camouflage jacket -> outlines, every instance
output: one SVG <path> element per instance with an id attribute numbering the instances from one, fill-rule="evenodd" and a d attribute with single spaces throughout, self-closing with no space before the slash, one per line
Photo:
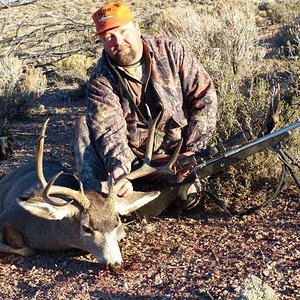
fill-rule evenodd
<path id="1" fill-rule="evenodd" d="M 178 42 L 170 39 L 159 37 L 151 37 L 142 35 L 142 39 L 149 50 L 147 55 L 151 62 L 151 70 L 148 84 L 152 86 L 152 96 L 156 97 L 150 101 L 158 104 L 162 113 L 157 126 L 160 138 L 156 148 L 167 153 L 171 152 L 179 139 L 184 138 L 184 145 L 182 151 L 197 151 L 204 147 L 215 128 L 217 116 L 217 97 L 213 82 L 200 62 Z M 103 159 L 106 170 L 110 173 L 116 165 L 122 164 L 130 171 L 132 162 L 137 158 L 131 148 L 143 148 L 145 127 L 141 126 L 143 122 L 136 108 L 121 82 L 120 77 L 109 61 L 104 51 L 91 76 L 87 90 L 88 102 L 88 123 L 97 153 Z"/>

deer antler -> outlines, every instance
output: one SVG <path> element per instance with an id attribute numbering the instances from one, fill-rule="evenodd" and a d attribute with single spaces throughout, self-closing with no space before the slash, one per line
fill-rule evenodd
<path id="1" fill-rule="evenodd" d="M 111 192 L 114 193 L 120 189 L 126 182 L 149 175 L 155 173 L 166 174 L 170 174 L 172 175 L 176 173 L 172 168 L 176 161 L 183 142 L 182 138 L 177 146 L 175 151 L 170 161 L 165 166 L 155 167 L 151 166 L 151 162 L 152 158 L 153 150 L 154 139 L 156 126 L 159 119 L 161 115 L 161 111 L 157 116 L 154 121 L 150 115 L 150 120 L 148 121 L 149 133 L 146 146 L 146 151 L 144 161 L 142 166 L 138 169 L 126 175 L 113 186 Z"/>
<path id="2" fill-rule="evenodd" d="M 79 191 L 75 190 L 65 187 L 57 186 L 53 185 L 54 181 L 64 172 L 62 171 L 57 174 L 47 183 L 47 182 L 44 176 L 43 169 L 43 152 L 45 133 L 47 125 L 49 118 L 48 118 L 43 125 L 40 138 L 39 138 L 38 142 L 37 159 L 36 163 L 37 171 L 38 178 L 43 187 L 43 199 L 49 204 L 57 206 L 62 206 L 67 205 L 71 202 L 67 202 L 66 204 L 59 204 L 53 201 L 49 196 L 51 194 L 58 194 L 68 196 L 75 200 L 82 206 L 85 211 L 90 207 L 90 203 L 88 199 L 85 195 L 83 189 L 82 183 L 79 180 L 80 187 Z"/>
<path id="3" fill-rule="evenodd" d="M 43 199 L 48 203 L 52 205 L 59 206 L 64 206 L 69 204 L 72 202 L 67 202 L 67 204 L 63 203 L 64 204 L 58 204 L 52 200 L 49 196 L 50 192 L 52 194 L 56 194 L 65 195 L 70 197 L 75 200 L 83 207 L 85 211 L 90 207 L 90 203 L 87 197 L 85 196 L 82 184 L 79 180 L 80 187 L 80 191 L 70 189 L 65 187 L 55 186 L 53 184 L 58 177 L 64 172 L 62 171 L 61 171 L 51 178 L 51 179 L 43 191 Z"/>

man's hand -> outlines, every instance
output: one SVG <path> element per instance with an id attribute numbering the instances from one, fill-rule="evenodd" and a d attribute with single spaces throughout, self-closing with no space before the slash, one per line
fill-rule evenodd
<path id="1" fill-rule="evenodd" d="M 127 174 L 126 173 L 125 169 L 121 164 L 120 166 L 116 166 L 111 173 L 108 179 L 108 184 L 109 188 L 111 187 L 113 183 L 118 181 L 123 177 Z M 133 187 L 131 182 L 129 181 L 127 181 L 121 188 L 118 193 L 118 196 L 123 197 L 130 195 L 133 191 Z"/>
<path id="2" fill-rule="evenodd" d="M 177 182 L 180 183 L 188 176 L 190 175 L 192 171 L 191 167 L 183 168 L 177 163 L 175 163 L 174 167 L 176 172 Z M 161 154 L 157 155 L 153 155 L 152 162 L 154 161 L 155 165 L 158 166 L 166 164 L 171 160 L 171 155 Z M 184 158 L 192 155 L 196 152 L 188 151 L 178 155 L 177 161 Z"/>
<path id="3" fill-rule="evenodd" d="M 191 166 L 186 168 L 181 168 L 177 165 L 175 164 L 177 180 L 178 183 L 181 183 L 186 177 L 190 175 L 192 171 Z M 179 155 L 177 160 L 179 160 L 192 155 L 194 154 L 194 152 L 188 151 L 180 154 Z"/>

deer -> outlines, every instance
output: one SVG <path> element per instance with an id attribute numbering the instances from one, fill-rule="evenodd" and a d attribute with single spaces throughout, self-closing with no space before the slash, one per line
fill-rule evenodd
<path id="1" fill-rule="evenodd" d="M 75 248 L 91 253 L 102 266 L 113 271 L 122 268 L 123 261 L 119 244 L 120 240 L 124 238 L 125 234 L 120 216 L 127 215 L 137 210 L 142 209 L 155 200 L 159 203 L 161 197 L 165 197 L 170 193 L 161 191 L 141 192 L 135 191 L 128 197 L 118 197 L 118 192 L 125 182 L 156 173 L 169 174 L 175 174 L 174 167 L 182 142 L 178 143 L 177 149 L 167 164 L 157 167 L 151 166 L 155 130 L 160 114 L 153 120 L 149 120 L 149 132 L 144 160 L 140 168 L 129 173 L 110 187 L 107 193 L 103 193 L 93 190 L 84 191 L 83 186 L 79 179 L 72 174 L 67 173 L 66 167 L 60 162 L 43 158 L 45 136 L 48 118 L 43 125 L 37 145 L 36 160 L 26 165 L 21 166 L 4 176 L 0 181 L 0 252 L 25 256 L 34 255 L 41 251 L 64 251 Z"/>

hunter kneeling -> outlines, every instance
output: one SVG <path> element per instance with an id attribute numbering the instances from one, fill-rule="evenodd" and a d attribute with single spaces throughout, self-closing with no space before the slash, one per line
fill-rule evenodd
<path id="1" fill-rule="evenodd" d="M 79 176 L 85 189 L 101 190 L 100 181 L 107 181 L 109 186 L 140 166 L 144 158 L 148 133 L 148 119 L 155 119 L 159 114 L 159 119 L 155 133 L 152 159 L 155 165 L 159 165 L 169 159 L 174 152 L 178 143 L 182 139 L 183 143 L 179 157 L 188 156 L 206 147 L 208 141 L 215 129 L 217 116 L 217 97 L 214 85 L 210 77 L 202 65 L 193 54 L 183 47 L 178 41 L 158 36 L 142 35 L 138 23 L 134 18 L 129 8 L 125 3 L 113 2 L 104 5 L 93 14 L 97 34 L 103 45 L 103 52 L 90 78 L 87 90 L 87 115 L 78 120 L 75 130 L 75 157 Z M 161 189 L 167 186 L 177 186 L 191 171 L 187 169 L 178 169 L 176 175 L 157 176 L 153 175 L 137 181 L 125 181 L 118 194 L 120 197 L 130 195 L 134 189 Z M 190 204 L 186 201 L 186 208 Z"/>

